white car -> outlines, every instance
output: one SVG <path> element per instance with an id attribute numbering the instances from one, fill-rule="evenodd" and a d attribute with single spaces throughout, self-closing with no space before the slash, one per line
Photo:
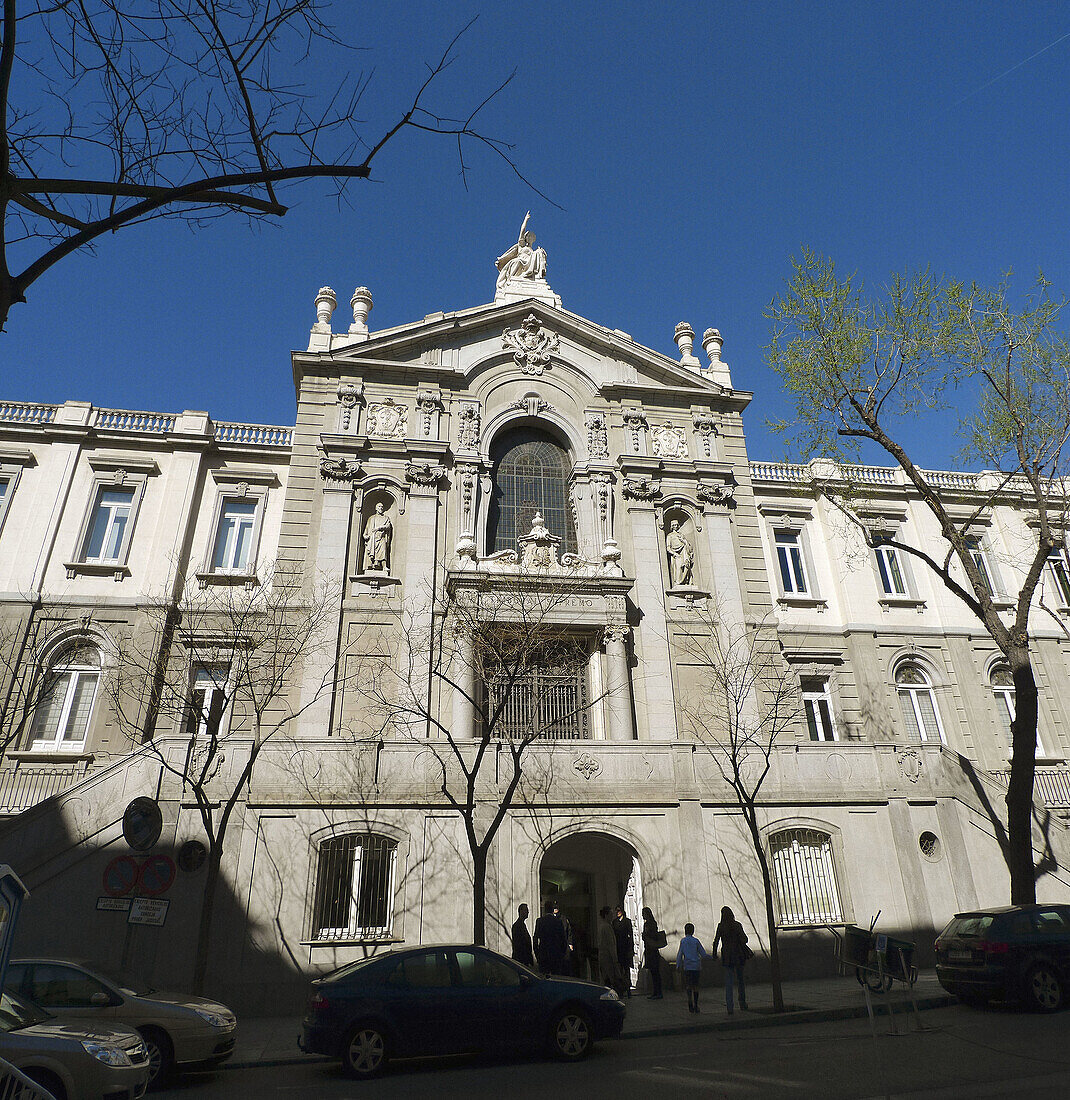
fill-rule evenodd
<path id="1" fill-rule="evenodd" d="M 236 1017 L 230 1009 L 214 1001 L 190 995 L 161 993 L 133 979 L 118 980 L 90 967 L 67 960 L 47 959 L 20 959 L 9 962 L 5 986 L 65 1020 L 122 1024 L 139 1032 L 149 1052 L 150 1085 L 167 1077 L 171 1070 L 204 1069 L 219 1065 L 233 1054 L 236 1034 Z"/>
<path id="2" fill-rule="evenodd" d="M 149 1078 L 148 1052 L 138 1033 L 131 1028 L 100 1022 L 63 1022 L 8 991 L 0 995 L 0 1056 L 59 1100 L 136 1100 L 145 1094 Z"/>

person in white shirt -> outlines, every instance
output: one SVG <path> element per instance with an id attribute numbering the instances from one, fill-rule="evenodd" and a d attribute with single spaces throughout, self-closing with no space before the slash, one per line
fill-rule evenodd
<path id="1" fill-rule="evenodd" d="M 699 984 L 701 973 L 702 959 L 708 957 L 707 953 L 700 942 L 694 935 L 694 925 L 690 922 L 685 924 L 685 934 L 680 943 L 676 961 L 677 971 L 683 975 L 684 986 L 687 992 L 689 1012 L 699 1013 Z"/>

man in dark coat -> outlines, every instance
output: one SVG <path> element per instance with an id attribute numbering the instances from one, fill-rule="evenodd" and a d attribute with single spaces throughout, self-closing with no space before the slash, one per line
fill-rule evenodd
<path id="1" fill-rule="evenodd" d="M 632 967 L 635 951 L 634 933 L 632 923 L 626 915 L 622 906 L 617 906 L 613 926 L 617 947 L 617 959 L 622 975 L 622 980 L 627 988 L 626 996 L 631 997 L 631 989 L 630 972 Z"/>
<path id="2" fill-rule="evenodd" d="M 529 914 L 529 907 L 525 904 L 521 904 L 518 908 L 518 918 L 514 923 L 511 930 L 512 958 L 522 964 L 529 967 L 534 967 L 533 945 L 531 937 L 526 927 L 526 920 Z"/>
<path id="3" fill-rule="evenodd" d="M 533 942 L 535 955 L 540 971 L 547 975 L 563 975 L 567 974 L 568 958 L 568 948 L 567 935 L 564 923 L 554 912 L 553 902 L 547 902 L 542 916 L 538 918 L 535 924 Z"/>

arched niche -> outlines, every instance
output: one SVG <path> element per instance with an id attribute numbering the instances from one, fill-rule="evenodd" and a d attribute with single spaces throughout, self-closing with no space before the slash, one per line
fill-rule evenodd
<path id="1" fill-rule="evenodd" d="M 698 533 L 700 526 L 692 510 L 682 503 L 670 500 L 662 510 L 663 552 L 669 589 L 695 590 L 701 587 L 700 577 Z"/>
<path id="2" fill-rule="evenodd" d="M 399 580 L 399 517 L 402 510 L 399 504 L 399 497 L 390 489 L 382 485 L 375 485 L 365 489 L 360 498 L 356 543 L 357 547 L 353 569 L 355 577 Z"/>

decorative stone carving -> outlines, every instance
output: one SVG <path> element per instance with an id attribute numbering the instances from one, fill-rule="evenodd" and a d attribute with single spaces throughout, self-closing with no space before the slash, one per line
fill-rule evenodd
<path id="1" fill-rule="evenodd" d="M 388 397 L 382 401 L 368 404 L 367 425 L 368 434 L 384 438 L 403 439 L 407 436 L 408 406 L 399 403 Z"/>
<path id="2" fill-rule="evenodd" d="M 459 414 L 459 428 L 458 445 L 461 449 L 470 450 L 478 449 L 481 424 L 481 413 L 478 405 L 470 404 L 461 407 Z"/>
<path id="3" fill-rule="evenodd" d="M 574 770 L 583 777 L 586 781 L 590 781 L 593 777 L 601 772 L 602 766 L 600 762 L 588 752 L 583 753 L 574 758 L 571 765 Z"/>
<path id="4" fill-rule="evenodd" d="M 536 511 L 529 534 L 518 539 L 520 546 L 520 560 L 523 568 L 529 569 L 533 568 L 550 569 L 558 566 L 558 547 L 562 540 L 549 532 L 540 513 Z"/>
<path id="5" fill-rule="evenodd" d="M 360 474 L 360 464 L 355 460 L 348 460 L 344 458 L 335 458 L 323 457 L 320 462 L 320 474 L 325 480 L 333 482 L 351 482 Z"/>
<path id="6" fill-rule="evenodd" d="M 670 523 L 670 529 L 666 536 L 666 548 L 669 558 L 672 584 L 674 588 L 691 585 L 693 576 L 694 551 L 690 542 L 680 530 L 680 521 L 674 518 Z"/>
<path id="7" fill-rule="evenodd" d="M 624 575 L 620 562 L 622 553 L 615 539 L 607 538 L 603 544 L 602 551 L 603 572 L 607 575 L 620 577 Z"/>
<path id="8" fill-rule="evenodd" d="M 347 382 L 341 382 L 337 390 L 337 398 L 340 408 L 339 423 L 341 431 L 349 431 L 356 426 L 352 424 L 354 411 L 357 407 L 362 397 L 362 386 Z"/>
<path id="9" fill-rule="evenodd" d="M 608 457 L 608 435 L 606 418 L 603 413 L 588 413 L 586 418 L 588 453 L 591 458 L 603 458 Z"/>
<path id="10" fill-rule="evenodd" d="M 655 500 L 661 493 L 661 485 L 659 480 L 643 477 L 626 477 L 622 486 L 622 495 L 627 499 L 650 502 Z"/>
<path id="11" fill-rule="evenodd" d="M 194 745 L 189 756 L 189 768 L 187 773 L 191 778 L 193 782 L 199 785 L 211 782 L 218 774 L 225 759 L 225 752 L 217 746 L 214 752 L 209 741 L 200 741 Z"/>
<path id="12" fill-rule="evenodd" d="M 704 454 L 706 458 L 712 457 L 712 438 L 717 432 L 717 420 L 711 413 L 703 412 L 695 412 L 693 416 L 693 425 L 702 442 Z"/>
<path id="13" fill-rule="evenodd" d="M 618 646 L 626 644 L 631 632 L 631 628 L 622 624 L 611 624 L 604 628 L 603 635 L 603 644 L 607 649 L 612 646 Z"/>
<path id="14" fill-rule="evenodd" d="M 688 453 L 685 432 L 683 428 L 675 427 L 668 422 L 663 425 L 652 429 L 650 433 L 653 453 L 656 457 L 667 458 L 686 458 Z"/>
<path id="15" fill-rule="evenodd" d="M 534 247 L 536 236 L 534 232 L 526 229 L 531 216 L 529 211 L 525 215 L 516 244 L 496 260 L 499 273 L 496 285 L 496 290 L 501 290 L 508 280 L 520 278 L 546 280 L 546 254 L 544 249 Z"/>
<path id="16" fill-rule="evenodd" d="M 461 511 L 461 530 L 466 534 L 471 534 L 473 527 L 473 511 L 479 468 L 476 463 L 460 462 L 455 465 L 456 480 L 460 491 Z"/>
<path id="17" fill-rule="evenodd" d="M 551 353 L 557 352 L 559 345 L 559 336 L 543 328 L 535 314 L 529 314 L 518 329 L 504 330 L 502 336 L 503 348 L 513 351 L 514 362 L 527 375 L 542 375 L 550 365 Z"/>
<path id="18" fill-rule="evenodd" d="M 716 505 L 730 508 L 735 506 L 734 487 L 725 483 L 708 484 L 702 483 L 697 488 L 698 499 L 705 504 Z"/>
<path id="19" fill-rule="evenodd" d="M 919 781 L 923 770 L 923 762 L 920 754 L 916 749 L 910 748 L 897 752 L 896 761 L 900 775 L 904 779 L 915 784 Z"/>
<path id="20" fill-rule="evenodd" d="M 127 473 L 125 469 L 117 467 L 113 473 L 112 479 L 113 483 L 120 486 L 124 485 L 127 478 Z"/>
<path id="21" fill-rule="evenodd" d="M 375 510 L 366 523 L 363 534 L 364 544 L 363 573 L 380 572 L 388 575 L 390 571 L 390 554 L 393 531 L 393 524 L 389 516 L 385 514 L 384 502 L 380 501 L 375 504 Z"/>
<path id="22" fill-rule="evenodd" d="M 624 410 L 622 417 L 625 428 L 628 432 L 633 451 L 638 454 L 641 449 L 641 434 L 648 426 L 647 418 L 641 409 Z"/>
<path id="23" fill-rule="evenodd" d="M 434 391 L 424 390 L 418 390 L 415 397 L 416 405 L 422 416 L 422 435 L 430 438 L 434 414 L 442 407 L 440 395 Z"/>
<path id="24" fill-rule="evenodd" d="M 553 405 L 532 391 L 523 397 L 516 399 L 506 408 L 524 410 L 530 416 L 534 417 L 546 412 L 556 411 Z"/>
<path id="25" fill-rule="evenodd" d="M 614 479 L 612 474 L 604 472 L 596 472 L 591 475 L 591 481 L 599 525 L 599 535 L 604 540 L 613 536 L 613 498 L 612 487 Z"/>
<path id="26" fill-rule="evenodd" d="M 446 474 L 443 466 L 429 463 L 409 463 L 406 467 L 406 478 L 411 485 L 426 487 L 436 487 Z"/>

